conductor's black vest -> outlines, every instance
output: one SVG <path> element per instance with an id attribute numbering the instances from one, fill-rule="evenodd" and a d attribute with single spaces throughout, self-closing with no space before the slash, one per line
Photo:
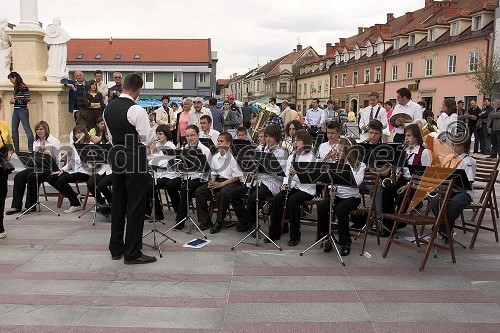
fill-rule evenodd
<path id="1" fill-rule="evenodd" d="M 136 104 L 132 99 L 121 97 L 123 98 L 117 98 L 107 105 L 104 114 L 107 128 L 108 127 L 112 137 L 113 146 L 118 149 L 129 151 L 137 151 L 139 146 L 143 146 L 139 139 L 139 135 L 134 125 L 130 124 L 127 118 L 127 115 L 129 108 Z"/>

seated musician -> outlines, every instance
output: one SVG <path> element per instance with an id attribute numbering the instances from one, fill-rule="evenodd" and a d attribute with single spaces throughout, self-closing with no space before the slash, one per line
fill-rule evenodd
<path id="1" fill-rule="evenodd" d="M 38 185 L 36 181 L 36 176 L 33 168 L 28 167 L 16 174 L 14 178 L 13 195 L 11 209 L 5 212 L 6 215 L 10 215 L 21 212 L 23 199 L 25 190 L 27 188 L 25 207 L 28 209 L 38 202 L 37 193 L 37 189 L 40 184 L 46 181 L 52 170 L 44 169 L 37 169 L 38 177 Z M 35 140 L 33 143 L 33 152 L 39 152 L 46 154 L 52 158 L 54 163 L 57 164 L 57 158 L 61 144 L 59 140 L 50 134 L 50 129 L 48 123 L 42 120 L 34 126 L 35 132 Z M 35 206 L 31 211 L 35 212 Z"/>
<path id="2" fill-rule="evenodd" d="M 337 219 L 338 223 L 339 243 L 341 247 L 340 254 L 346 257 L 350 252 L 351 239 L 349 229 L 349 212 L 357 208 L 361 201 L 360 192 L 358 187 L 337 186 L 335 197 L 333 203 L 333 212 Z M 341 138 L 337 147 L 340 160 L 339 164 L 347 163 L 350 167 L 358 186 L 363 182 L 366 165 L 358 160 L 358 150 L 352 148 L 352 140 L 345 138 Z M 317 238 L 318 240 L 328 234 L 330 221 L 329 217 L 330 211 L 330 198 L 326 198 L 317 205 L 318 218 L 317 216 Z M 329 240 L 325 244 L 324 252 L 330 252 L 333 247 Z"/>
<path id="3" fill-rule="evenodd" d="M 332 121 L 328 123 L 326 128 L 328 141 L 323 143 L 319 147 L 318 154 L 321 161 L 326 162 L 333 163 L 337 158 L 337 151 L 336 147 L 338 146 L 341 134 L 341 125 L 336 121 Z"/>
<path id="4" fill-rule="evenodd" d="M 258 132 L 258 138 L 257 136 L 258 143 L 257 148 L 256 146 L 255 150 L 260 151 L 262 151 L 266 145 L 265 135 L 264 133 L 264 129 L 259 129 Z"/>
<path id="5" fill-rule="evenodd" d="M 150 148 L 151 153 L 148 157 L 149 165 L 152 165 L 160 167 L 155 173 L 155 180 L 151 178 L 149 183 L 148 198 L 146 210 L 146 216 L 152 216 L 152 210 L 155 209 L 155 219 L 160 220 L 164 219 L 163 211 L 158 191 L 154 190 L 154 188 L 159 189 L 164 189 L 170 181 L 176 177 L 176 173 L 173 171 L 161 167 L 168 163 L 169 159 L 166 159 L 164 154 L 161 148 L 175 150 L 175 145 L 173 142 L 173 137 L 168 125 L 163 124 L 156 127 L 156 132 L 157 142 L 151 145 Z M 154 208 L 152 205 L 153 194 L 154 195 L 155 203 Z M 202 121 L 200 117 L 200 124 Z"/>
<path id="6" fill-rule="evenodd" d="M 63 168 L 59 171 L 54 172 L 47 178 L 47 182 L 70 200 L 70 207 L 63 212 L 67 213 L 72 213 L 81 210 L 81 204 L 77 194 L 69 183 L 78 182 L 87 182 L 90 176 L 90 168 L 83 164 L 77 151 L 73 146 L 67 155 L 67 161 Z M 73 142 L 78 142 L 84 144 L 91 143 L 90 136 L 85 125 L 76 125 L 73 130 Z"/>
<path id="7" fill-rule="evenodd" d="M 245 127 L 241 126 L 237 128 L 236 134 L 236 138 L 240 140 L 244 140 L 249 141 L 248 132 L 248 131 Z"/>
<path id="8" fill-rule="evenodd" d="M 422 135 L 419 126 L 416 124 L 408 124 L 404 130 L 406 158 L 406 165 L 423 166 L 427 166 L 431 165 L 432 159 L 430 150 L 426 149 L 424 145 Z M 405 186 L 406 186 L 411 177 L 411 175 L 407 167 L 396 169 L 395 182 L 383 188 L 383 197 L 382 201 L 383 211 L 386 214 L 391 214 L 395 212 L 395 203 L 397 202 L 398 208 L 402 201 L 404 194 L 399 190 Z M 390 231 L 392 228 L 392 221 L 384 220 L 384 224 Z M 386 230 L 380 234 L 383 237 L 387 237 L 390 233 Z M 400 223 L 399 226 L 405 227 L 405 224 Z"/>
<path id="9" fill-rule="evenodd" d="M 108 186 L 112 185 L 113 179 L 111 165 L 106 163 L 96 172 L 95 179 L 97 186 L 94 187 L 94 177 L 90 177 L 87 183 L 87 187 L 89 191 L 96 199 L 97 204 L 101 206 L 107 204 L 111 207 L 112 199 L 112 193 Z M 98 191 L 94 193 L 94 188 Z"/>
<path id="10" fill-rule="evenodd" d="M 208 181 L 209 173 L 191 172 L 187 175 L 185 174 L 180 177 L 175 178 L 169 181 L 166 186 L 167 191 L 172 203 L 176 216 L 175 220 L 176 224 L 186 218 L 188 209 L 187 202 L 189 196 L 189 200 L 193 197 L 196 189 Z M 185 129 L 187 144 L 182 148 L 191 150 L 198 149 L 206 156 L 207 162 L 210 158 L 211 154 L 209 148 L 199 142 L 199 128 L 195 125 L 190 124 Z M 176 230 L 182 230 L 186 224 L 184 222 L 176 226 Z M 189 183 L 189 194 L 187 190 L 187 183 Z"/>
<path id="11" fill-rule="evenodd" d="M 476 160 L 469 154 L 471 143 L 471 138 L 469 135 L 464 142 L 453 142 L 452 145 L 453 152 L 445 157 L 442 166 L 446 168 L 461 169 L 465 170 L 468 179 L 471 183 L 474 181 L 476 174 Z M 472 203 L 473 197 L 473 192 L 472 190 L 464 192 L 454 190 L 451 195 L 447 208 L 447 214 L 448 222 L 452 235 L 456 219 L 460 216 L 463 211 L 464 207 Z M 435 216 L 437 216 L 439 212 L 441 198 L 439 196 L 435 196 L 431 202 L 431 208 Z M 446 228 L 444 224 L 440 224 L 440 232 L 446 244 L 448 242 Z"/>
<path id="12" fill-rule="evenodd" d="M 217 145 L 219 152 L 213 156 L 210 165 L 212 170 L 211 175 L 211 181 L 198 187 L 195 192 L 197 213 L 200 229 L 204 230 L 211 228 L 209 233 L 213 234 L 217 233 L 222 229 L 225 216 L 229 206 L 228 193 L 234 189 L 240 187 L 242 184 L 243 173 L 237 164 L 236 160 L 231 152 L 232 138 L 231 134 L 224 132 L 219 135 Z M 217 216 L 215 224 L 212 223 L 207 202 L 213 199 L 217 209 Z"/>
<path id="13" fill-rule="evenodd" d="M 271 174 L 259 174 L 257 179 L 253 178 L 250 189 L 245 184 L 229 192 L 229 200 L 237 216 L 239 222 L 236 228 L 238 232 L 245 232 L 255 226 L 256 220 L 256 200 L 257 196 L 256 189 L 256 185 L 259 184 L 259 201 L 262 202 L 268 197 L 276 196 L 280 190 L 280 188 L 284 177 Z M 264 131 L 266 145 L 263 151 L 273 153 L 280 164 L 282 169 L 285 170 L 288 154 L 279 144 L 281 137 L 281 131 L 279 125 L 273 124 L 266 127 Z M 245 208 L 243 201 L 248 192 L 247 208 Z"/>
<path id="14" fill-rule="evenodd" d="M 208 115 L 205 115 L 201 116 L 199 121 L 200 129 L 200 133 L 199 137 L 202 138 L 210 138 L 216 146 L 217 142 L 217 139 L 220 133 L 220 132 L 211 128 L 212 126 L 212 118 Z"/>
<path id="15" fill-rule="evenodd" d="M 315 162 L 316 158 L 312 151 L 312 138 L 308 131 L 302 129 L 294 133 L 293 139 L 295 152 L 288 157 L 286 168 L 286 176 L 283 180 L 281 190 L 273 199 L 270 211 L 269 237 L 274 241 L 280 240 L 282 232 L 282 221 L 285 210 L 288 215 L 290 235 L 289 246 L 297 246 L 300 242 L 301 235 L 300 228 L 301 207 L 304 202 L 312 199 L 316 192 L 316 184 L 301 184 L 301 183 L 292 165 L 293 161 L 300 162 Z M 263 242 L 270 242 L 266 237 Z"/>
<path id="16" fill-rule="evenodd" d="M 293 120 L 289 122 L 288 122 L 285 127 L 285 131 L 286 135 L 283 141 L 282 146 L 286 149 L 289 154 L 291 154 L 294 148 L 294 146 L 292 140 L 293 136 L 298 130 L 303 129 L 303 127 L 301 123 L 297 120 Z"/>

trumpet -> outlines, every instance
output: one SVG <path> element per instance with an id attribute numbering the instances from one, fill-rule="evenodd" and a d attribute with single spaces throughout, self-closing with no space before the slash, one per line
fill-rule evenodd
<path id="1" fill-rule="evenodd" d="M 363 141 L 360 143 L 365 144 L 370 143 L 371 139 L 372 138 L 368 138 Z"/>
<path id="2" fill-rule="evenodd" d="M 337 152 L 337 153 L 335 157 L 334 162 L 337 162 L 338 160 L 337 144 L 332 144 L 330 148 L 330 150 L 325 156 L 322 161 L 322 162 L 326 162 L 328 160 L 332 158 L 330 156 L 334 151 Z"/>

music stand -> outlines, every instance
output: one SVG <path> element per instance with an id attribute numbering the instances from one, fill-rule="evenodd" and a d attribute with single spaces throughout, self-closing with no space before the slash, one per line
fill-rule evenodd
<path id="1" fill-rule="evenodd" d="M 92 169 L 92 176 L 94 183 L 94 193 L 97 197 L 97 189 L 96 172 L 97 166 L 108 163 L 107 157 L 112 146 L 113 145 L 107 144 L 103 145 L 93 144 L 81 144 L 75 143 L 74 146 L 76 150 L 79 155 L 82 162 L 89 164 Z M 95 204 L 78 216 L 80 218 L 93 209 L 94 209 L 92 224 L 94 227 L 97 213 L 100 206 L 97 202 L 97 198 L 95 196 Z M 101 213 L 100 213 L 104 218 L 108 218 Z"/>
<path id="2" fill-rule="evenodd" d="M 352 137 L 356 139 L 359 139 L 360 137 L 360 130 L 356 122 L 348 122 L 344 124 L 345 132 L 345 136 L 348 137 Z"/>
<path id="3" fill-rule="evenodd" d="M 59 169 L 57 165 L 53 159 L 50 155 L 39 152 L 17 152 L 16 154 L 26 168 L 33 168 L 35 175 L 35 179 L 37 187 L 37 202 L 20 214 L 20 215 L 15 218 L 18 219 L 29 212 L 36 207 L 35 211 L 40 213 L 41 209 L 40 206 L 42 206 L 54 214 L 60 217 L 60 214 L 56 212 L 44 204 L 40 202 L 39 177 L 39 168 L 43 173 L 43 170 L 49 169 L 51 171 L 55 171 Z"/>
<path id="4" fill-rule="evenodd" d="M 211 138 L 199 138 L 199 141 L 209 149 L 213 156 L 214 155 L 217 153 L 218 149 L 216 145 Z"/>
<path id="5" fill-rule="evenodd" d="M 243 148 L 247 147 L 251 146 L 251 142 L 248 140 L 237 139 L 233 139 L 231 147 L 233 155 L 234 156 L 236 156 L 240 150 L 245 149 Z"/>
<path id="6" fill-rule="evenodd" d="M 267 152 L 261 152 L 250 149 L 248 154 L 238 154 L 235 159 L 243 172 L 254 172 L 253 180 L 259 179 L 259 174 L 271 174 L 284 177 L 285 175 L 280 163 L 276 158 L 273 153 Z M 255 227 L 251 232 L 244 237 L 231 248 L 232 250 L 250 236 L 255 233 L 256 237 L 256 246 L 259 246 L 259 232 L 281 251 L 283 249 L 278 245 L 266 234 L 262 231 L 258 222 L 259 202 L 259 184 L 260 180 L 258 180 L 256 184 L 256 204 Z"/>
<path id="7" fill-rule="evenodd" d="M 177 172 L 185 173 L 186 181 L 186 189 L 187 193 L 186 198 L 186 216 L 165 232 L 167 234 L 181 224 L 187 221 L 188 223 L 188 234 L 191 234 L 194 226 L 203 236 L 206 240 L 207 237 L 198 226 L 191 217 L 189 206 L 190 201 L 189 194 L 189 172 L 209 173 L 211 170 L 205 155 L 200 149 L 183 149 L 181 150 L 175 150 L 175 158 L 179 157 L 179 162 L 174 164 Z M 167 155 L 171 155 L 173 151 L 172 149 L 161 149 Z M 180 179 L 184 181 L 184 176 Z"/>
<path id="8" fill-rule="evenodd" d="M 336 244 L 336 241 L 332 233 L 333 209 L 337 186 L 357 187 L 351 168 L 348 164 L 344 164 L 317 162 L 293 162 L 293 166 L 298 177 L 302 184 L 318 184 L 329 185 L 330 192 L 329 215 L 329 230 L 328 234 L 324 236 L 299 254 L 302 256 L 308 251 L 316 245 L 325 241 L 329 241 L 335 249 L 342 265 L 345 266 L 345 263 Z"/>

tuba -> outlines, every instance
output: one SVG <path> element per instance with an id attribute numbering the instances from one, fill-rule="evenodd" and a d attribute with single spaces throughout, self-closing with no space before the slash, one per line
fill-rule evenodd
<path id="1" fill-rule="evenodd" d="M 272 115 L 274 111 L 275 110 L 268 105 L 263 103 L 258 103 L 258 102 L 254 104 L 256 104 L 258 108 L 258 114 L 255 123 L 251 126 L 252 132 L 251 139 L 254 143 L 256 142 L 258 138 L 258 134 L 259 130 L 264 129 L 266 123 L 270 118 Z"/>
<path id="2" fill-rule="evenodd" d="M 422 136 L 424 138 L 429 134 L 435 132 L 435 133 L 439 133 L 439 129 L 437 123 L 432 117 L 428 117 L 427 120 L 427 124 L 421 128 Z"/>

